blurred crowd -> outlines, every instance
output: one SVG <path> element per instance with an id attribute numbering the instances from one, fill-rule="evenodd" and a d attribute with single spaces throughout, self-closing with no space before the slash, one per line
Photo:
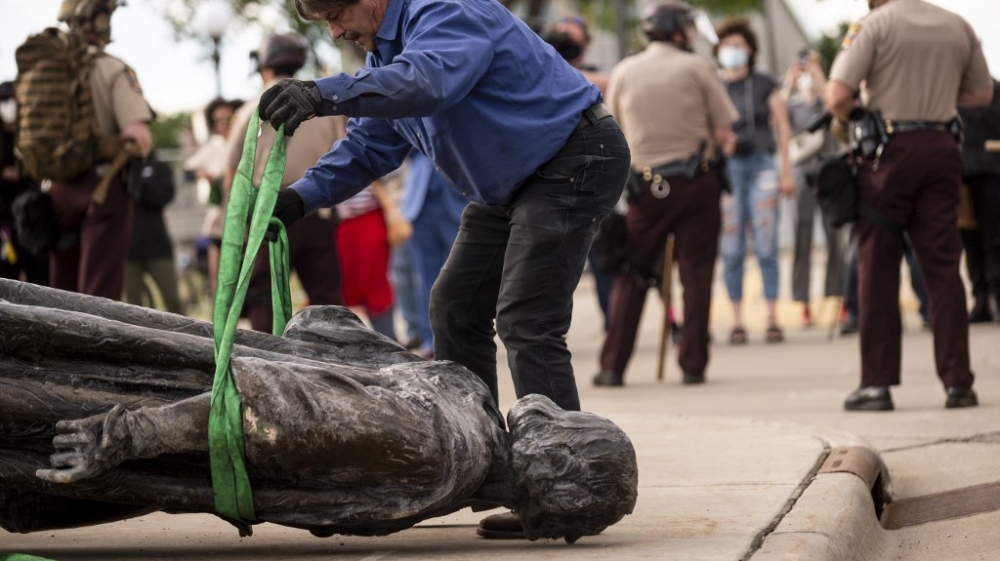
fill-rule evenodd
<path id="1" fill-rule="evenodd" d="M 682 232 L 682 220 L 664 230 L 657 225 L 670 211 L 648 212 L 659 201 L 683 200 L 686 184 L 664 180 L 655 170 L 669 158 L 650 157 L 639 190 L 653 193 L 645 211 L 626 195 L 608 222 L 624 221 L 617 232 L 603 226 L 588 263 L 609 334 L 595 385 L 621 385 L 635 331 L 645 292 L 671 278 L 663 264 L 677 264 L 686 296 L 667 312 L 676 340 L 697 339 L 706 325 L 711 288 L 712 271 L 718 258 L 731 311 L 727 342 L 739 346 L 753 340 L 744 318 L 747 253 L 754 254 L 767 313 L 763 341 L 776 344 L 787 338 L 776 312 L 782 278 L 787 276 L 803 329 L 817 324 L 817 309 L 828 303 L 837 309 L 836 326 L 844 336 L 858 330 L 857 266 L 851 226 L 836 228 L 820 210 L 815 196 L 818 168 L 823 161 L 843 155 L 849 148 L 825 128 L 810 133 L 808 127 L 827 112 L 822 98 L 827 78 L 820 53 L 807 47 L 796 52 L 792 64 L 774 76 L 758 68 L 759 33 L 747 19 L 721 20 L 712 34 L 695 35 L 692 14 L 683 9 L 684 20 L 656 19 L 644 30 L 652 46 L 606 70 L 590 64 L 592 35 L 587 22 L 578 16 L 559 18 L 538 32 L 569 63 L 600 89 L 630 141 L 640 126 L 626 127 L 641 100 L 630 65 L 656 52 L 659 31 L 689 33 L 677 46 L 695 53 L 727 101 L 709 113 L 725 116 L 700 154 L 717 155 L 723 169 L 715 193 L 704 205 L 691 204 L 691 216 L 714 231 L 702 236 L 702 249 L 681 242 L 671 255 L 643 243 L 642 235 L 659 239 Z M 0 84 L 0 170 L 0 276 L 103 296 L 185 315 L 203 299 L 210 304 L 216 288 L 226 206 L 243 150 L 248 124 L 259 100 L 213 99 L 193 117 L 189 129 L 206 132 L 181 163 L 160 161 L 150 146 L 149 124 L 155 117 L 144 102 L 136 73 L 119 60 L 92 83 L 117 105 L 95 105 L 100 126 L 134 140 L 140 162 L 129 178 L 111 180 L 104 217 L 56 199 L 72 199 L 78 180 L 35 181 L 23 168 L 16 152 L 18 115 L 14 81 Z M 456 238 L 466 200 L 425 156 L 414 150 L 403 167 L 330 210 L 313 214 L 289 228 L 290 264 L 309 304 L 339 304 L 351 307 L 377 331 L 428 359 L 433 357 L 429 294 Z M 963 111 L 965 171 L 959 220 L 969 283 L 970 323 L 991 322 L 1000 316 L 1000 153 L 986 150 L 990 140 L 1000 141 L 1000 89 L 990 107 Z M 194 297 L 178 282 L 178 244 L 170 235 L 164 214 L 178 190 L 195 183 L 205 219 L 195 243 L 198 267 L 207 281 Z M 26 191 L 42 189 L 52 194 L 59 225 L 80 235 L 43 251 L 21 242 L 12 212 L 14 201 Z M 346 132 L 346 118 L 330 117 L 306 121 L 288 144 L 288 160 L 281 186 L 291 185 Z M 292 78 L 306 65 L 312 49 L 294 34 L 268 34 L 254 54 L 263 90 L 282 78 Z M 266 248 L 261 248 L 243 313 L 253 329 L 271 332 L 271 282 Z M 929 322 L 929 306 L 918 263 L 908 252 L 909 275 L 924 323 Z M 791 211 L 791 269 L 782 270 L 779 228 L 781 211 Z M 684 381 L 700 382 L 707 359 L 691 349 Z M 97 50 L 105 45 L 111 29 L 88 29 Z M 628 234 L 618 242 L 618 260 L 606 254 L 610 236 Z M 99 163 L 85 180 L 95 182 L 110 172 Z M 655 127 L 689 127 L 681 114 L 678 121 L 655 123 Z M 258 156 L 266 155 L 267 130 L 260 133 Z M 823 282 L 812 280 L 816 260 L 822 261 Z M 669 105 L 673 94 L 667 89 L 657 99 Z M 634 165 L 645 149 L 632 145 Z M 73 26 L 72 16 L 60 14 L 61 21 Z M 703 318 L 692 308 L 707 308 Z M 623 327 L 611 325 L 614 313 Z"/>

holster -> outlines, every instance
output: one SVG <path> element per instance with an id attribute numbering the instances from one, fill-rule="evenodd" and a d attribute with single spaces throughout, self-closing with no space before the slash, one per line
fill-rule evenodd
<path id="1" fill-rule="evenodd" d="M 876 159 L 881 155 L 889 143 L 890 137 L 886 129 L 885 122 L 879 110 L 868 111 L 861 109 L 856 109 L 849 118 L 848 125 L 848 134 L 850 149 L 855 157 L 863 159 Z"/>

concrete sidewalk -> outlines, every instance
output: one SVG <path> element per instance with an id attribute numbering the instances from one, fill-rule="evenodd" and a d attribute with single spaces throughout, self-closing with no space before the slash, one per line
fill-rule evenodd
<path id="1" fill-rule="evenodd" d="M 1000 480 L 1000 376 L 1000 325 L 976 326 L 972 331 L 973 362 L 981 404 L 977 409 L 944 410 L 944 393 L 934 373 L 930 335 L 920 330 L 917 315 L 908 311 L 904 347 L 904 385 L 893 390 L 897 411 L 886 413 L 848 413 L 841 410 L 843 397 L 858 384 L 858 340 L 843 337 L 830 341 L 823 326 L 807 330 L 796 327 L 797 310 L 788 303 L 781 304 L 787 340 L 775 346 L 762 343 L 762 326 L 750 322 L 750 345 L 736 348 L 726 344 L 728 310 L 718 280 L 713 321 L 712 359 L 705 386 L 682 386 L 672 348 L 665 382 L 654 380 L 662 306 L 654 297 L 648 303 L 636 351 L 623 388 L 595 388 L 591 384 L 602 339 L 601 318 L 587 278 L 578 290 L 573 326 L 568 336 L 584 409 L 611 418 L 628 433 L 638 451 L 640 496 L 634 513 L 599 535 L 575 543 L 483 540 L 475 535 L 476 524 L 485 514 L 465 510 L 387 537 L 314 537 L 306 532 L 269 525 L 257 526 L 253 537 L 241 539 L 231 526 L 209 515 L 152 515 L 98 527 L 24 535 L 0 534 L 0 552 L 28 552 L 56 560 L 239 559 L 560 559 L 755 560 L 995 559 L 1000 543 L 994 531 L 1000 519 L 996 512 L 890 531 L 879 526 L 867 483 L 849 473 L 817 473 L 831 449 L 857 445 L 879 454 L 889 468 L 889 492 L 894 500 Z M 500 367 L 501 410 L 506 411 L 514 399 L 509 374 Z M 748 313 L 758 314 L 764 303 L 750 300 Z"/>

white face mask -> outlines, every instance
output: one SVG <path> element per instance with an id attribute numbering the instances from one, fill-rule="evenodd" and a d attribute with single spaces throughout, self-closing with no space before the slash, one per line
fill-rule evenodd
<path id="1" fill-rule="evenodd" d="M 722 47 L 718 53 L 718 62 L 724 69 L 734 70 L 742 68 L 746 66 L 748 61 L 748 54 L 744 49 L 737 47 Z"/>
<path id="2" fill-rule="evenodd" d="M 1 102 L 0 103 L 0 119 L 5 124 L 11 124 L 15 122 L 17 117 L 17 110 L 16 99 L 10 98 Z"/>
<path id="3" fill-rule="evenodd" d="M 803 74 L 797 79 L 796 84 L 797 89 L 800 93 L 807 94 L 813 94 L 813 80 L 811 75 L 807 74 Z"/>

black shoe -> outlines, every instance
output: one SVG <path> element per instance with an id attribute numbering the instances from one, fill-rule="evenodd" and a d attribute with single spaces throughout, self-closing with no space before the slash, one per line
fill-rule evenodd
<path id="1" fill-rule="evenodd" d="M 880 411 L 893 410 L 894 407 L 888 387 L 884 386 L 866 386 L 858 389 L 851 393 L 846 399 L 844 403 L 844 409 L 850 411 Z"/>
<path id="2" fill-rule="evenodd" d="M 857 333 L 859 329 L 857 318 L 849 317 L 841 323 L 840 328 L 839 335 L 847 335 Z"/>
<path id="3" fill-rule="evenodd" d="M 688 385 L 703 384 L 705 380 L 704 372 L 684 372 L 682 382 L 683 384 Z"/>
<path id="4" fill-rule="evenodd" d="M 978 402 L 977 396 L 972 388 L 967 388 L 953 387 L 948 389 L 947 394 L 947 399 L 945 405 L 946 408 L 959 408 L 977 406 Z"/>
<path id="5" fill-rule="evenodd" d="M 681 340 L 682 334 L 682 326 L 675 322 L 670 322 L 670 328 L 671 340 L 674 345 L 679 345 Z"/>
<path id="6" fill-rule="evenodd" d="M 525 539 L 524 529 L 521 521 L 517 514 L 512 511 L 498 514 L 489 516 L 481 520 L 476 534 L 487 539 Z"/>
<path id="7" fill-rule="evenodd" d="M 988 299 L 984 297 L 985 298 L 977 298 L 974 306 L 969 316 L 969 323 L 989 323 L 993 321 L 993 314 L 990 308 Z"/>
<path id="8" fill-rule="evenodd" d="M 598 386 L 623 386 L 623 379 L 622 375 L 613 372 L 609 370 L 601 370 L 593 379 L 593 385 Z"/>

